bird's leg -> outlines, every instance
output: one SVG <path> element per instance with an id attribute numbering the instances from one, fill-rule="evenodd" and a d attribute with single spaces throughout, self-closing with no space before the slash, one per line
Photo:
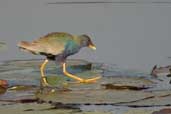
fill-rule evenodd
<path id="1" fill-rule="evenodd" d="M 40 70 L 41 74 L 41 78 L 43 82 L 44 85 L 47 86 L 49 85 L 47 82 L 44 72 L 45 67 L 48 62 L 47 58 L 41 65 Z"/>
<path id="2" fill-rule="evenodd" d="M 89 83 L 94 82 L 99 79 L 102 77 L 97 77 L 90 79 L 84 79 L 80 78 L 75 75 L 71 74 L 66 71 L 66 63 L 63 63 L 63 72 L 65 75 L 78 81 L 81 83 Z"/>
<path id="3" fill-rule="evenodd" d="M 67 76 L 76 80 L 80 81 L 80 82 L 84 80 L 74 75 L 67 72 L 66 69 L 66 63 L 63 63 L 63 73 Z"/>

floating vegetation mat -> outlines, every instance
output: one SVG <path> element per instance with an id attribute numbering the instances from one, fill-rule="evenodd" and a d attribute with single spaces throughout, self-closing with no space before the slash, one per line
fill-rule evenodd
<path id="1" fill-rule="evenodd" d="M 58 114 L 56 113 L 71 114 L 113 114 L 157 114 L 161 112 L 164 113 L 170 111 L 171 101 L 171 88 L 169 83 L 170 77 L 164 76 L 162 80 L 155 79 L 146 74 L 134 72 L 133 71 L 128 73 L 130 75 L 119 75 L 125 70 L 116 68 L 119 73 L 115 71 L 116 65 L 112 66 L 112 65 L 107 65 L 100 63 L 92 63 L 82 60 L 67 60 L 67 67 L 69 73 L 75 74 L 82 78 L 86 79 L 98 76 L 102 77 L 95 83 L 90 83 L 88 84 L 75 82 L 75 81 L 63 75 L 61 66 L 56 65 L 52 62 L 48 63 L 46 71 L 46 78 L 50 86 L 46 87 L 41 86 L 40 74 L 39 69 L 42 60 L 16 60 L 14 61 L 6 61 L 1 64 L 0 67 L 0 113 L 4 113 L 9 114 L 14 113 L 26 113 L 31 114 L 36 113 L 46 114 L 51 113 Z M 111 72 L 109 77 L 103 73 Z M 109 66 L 111 67 L 109 72 Z M 125 71 L 128 72 L 129 70 Z"/>

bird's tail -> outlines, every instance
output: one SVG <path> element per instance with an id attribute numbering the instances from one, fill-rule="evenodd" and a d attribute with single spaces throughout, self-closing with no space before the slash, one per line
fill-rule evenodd
<path id="1" fill-rule="evenodd" d="M 24 51 L 28 51 L 34 54 L 38 54 L 36 49 L 37 47 L 37 45 L 36 44 L 25 41 L 20 41 L 22 42 L 19 42 L 17 46 Z"/>

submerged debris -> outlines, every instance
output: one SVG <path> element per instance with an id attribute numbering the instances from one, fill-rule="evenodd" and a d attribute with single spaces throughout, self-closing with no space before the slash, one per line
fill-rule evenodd
<path id="1" fill-rule="evenodd" d="M 0 80 L 0 94 L 4 94 L 6 91 L 8 87 L 8 81 L 4 80 Z"/>
<path id="2" fill-rule="evenodd" d="M 80 109 L 79 106 L 80 105 L 67 104 L 66 104 L 59 102 L 53 103 L 55 102 L 49 102 L 53 107 L 54 105 L 53 109 Z"/>
<path id="3" fill-rule="evenodd" d="M 142 87 L 144 86 L 140 87 L 136 86 L 124 85 L 112 84 L 108 83 L 110 84 L 103 84 L 101 85 L 105 87 L 105 89 L 109 89 L 122 90 L 126 89 L 129 90 L 141 90 L 150 88 L 148 87 Z"/>
<path id="4" fill-rule="evenodd" d="M 5 93 L 7 89 L 3 87 L 0 87 L 0 94 L 4 94 Z"/>
<path id="5" fill-rule="evenodd" d="M 159 110 L 161 111 L 156 111 L 151 114 L 171 114 L 171 108 L 166 108 L 164 109 Z"/>
<path id="6" fill-rule="evenodd" d="M 7 88 L 8 86 L 8 82 L 9 81 L 0 79 L 0 87 L 2 87 Z"/>
<path id="7" fill-rule="evenodd" d="M 151 73 L 152 76 L 156 77 L 160 75 L 171 75 L 171 65 L 163 67 L 158 67 L 157 69 L 157 65 L 155 65 L 152 70 Z"/>
<path id="8" fill-rule="evenodd" d="M 38 104 L 39 100 L 38 98 L 29 99 L 28 97 L 28 99 L 24 99 L 14 100 L 0 100 L 0 102 L 6 102 L 19 103 L 32 103 L 37 102 Z"/>

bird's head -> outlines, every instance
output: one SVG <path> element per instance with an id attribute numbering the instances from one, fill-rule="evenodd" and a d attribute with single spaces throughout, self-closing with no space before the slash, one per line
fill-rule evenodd
<path id="1" fill-rule="evenodd" d="M 87 35 L 84 34 L 84 35 L 79 36 L 81 40 L 81 46 L 84 47 L 88 47 L 94 50 L 96 50 L 96 47 L 91 40 L 91 38 Z"/>

